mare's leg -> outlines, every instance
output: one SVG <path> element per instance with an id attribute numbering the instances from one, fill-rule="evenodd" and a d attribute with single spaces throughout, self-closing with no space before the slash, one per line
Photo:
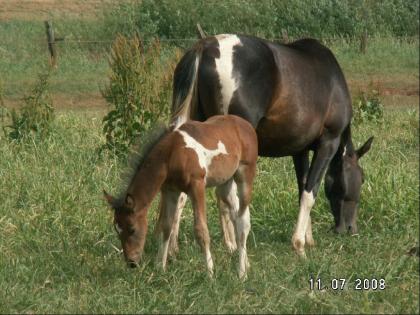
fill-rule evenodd
<path id="1" fill-rule="evenodd" d="M 157 230 L 158 234 L 160 234 L 160 239 L 161 243 L 159 249 L 156 264 L 165 270 L 167 261 L 169 242 L 176 213 L 177 209 L 177 204 L 180 192 L 176 191 L 171 191 L 163 190 L 162 195 L 160 211 Z"/>
<path id="2" fill-rule="evenodd" d="M 213 274 L 213 262 L 210 250 L 210 239 L 207 224 L 206 208 L 205 199 L 205 184 L 204 180 L 197 180 L 191 184 L 190 195 L 192 201 L 194 212 L 194 230 L 196 237 L 198 243 L 201 249 L 204 254 L 207 268 L 209 275 L 212 276 Z"/>
<path id="3" fill-rule="evenodd" d="M 340 137 L 333 137 L 327 134 L 321 137 L 318 146 L 314 152 L 314 154 L 308 174 L 307 180 L 300 198 L 300 207 L 298 219 L 294 234 L 292 238 L 292 244 L 296 252 L 301 256 L 305 256 L 304 248 L 305 242 L 305 238 L 308 228 L 310 225 L 310 212 L 315 202 L 315 199 L 319 186 L 321 180 L 329 163 L 336 152 L 340 141 Z M 308 234 L 311 235 L 311 227 Z"/>
<path id="4" fill-rule="evenodd" d="M 178 235 L 180 222 L 182 211 L 185 206 L 187 199 L 187 194 L 183 193 L 181 193 L 178 199 L 177 204 L 176 211 L 172 228 L 172 232 L 170 237 L 169 246 L 169 256 L 175 256 L 178 252 Z"/>
<path id="5" fill-rule="evenodd" d="M 309 170 L 309 152 L 310 151 L 306 150 L 294 156 L 293 155 L 293 159 L 299 192 L 298 199 L 299 205 L 301 200 L 303 191 L 306 184 Z M 312 234 L 311 218 L 309 215 L 308 223 L 305 235 L 306 244 L 310 246 L 314 246 L 315 242 L 314 242 Z"/>
<path id="6" fill-rule="evenodd" d="M 237 246 L 235 238 L 235 232 L 233 224 L 230 218 L 230 212 L 237 213 L 239 209 L 239 200 L 237 194 L 237 185 L 232 179 L 224 184 L 216 188 L 216 194 L 217 202 L 219 209 L 219 216 L 225 243 L 228 249 L 231 253 L 237 249 Z"/>
<path id="7" fill-rule="evenodd" d="M 239 256 L 239 265 L 238 272 L 240 278 L 246 278 L 247 274 L 247 270 L 249 267 L 249 261 L 248 261 L 246 244 L 251 225 L 250 222 L 250 217 L 249 206 L 251 199 L 253 181 L 255 174 L 255 165 L 252 166 L 248 165 L 244 165 L 239 167 L 234 176 L 234 179 L 238 186 L 239 204 L 239 211 L 231 211 L 231 218 L 235 225 L 236 238 Z"/>

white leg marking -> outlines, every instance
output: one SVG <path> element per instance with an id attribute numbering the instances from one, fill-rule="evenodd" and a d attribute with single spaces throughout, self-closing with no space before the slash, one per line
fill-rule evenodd
<path id="1" fill-rule="evenodd" d="M 246 244 L 251 225 L 250 220 L 250 213 L 248 204 L 244 205 L 245 196 L 248 192 L 248 187 L 245 182 L 241 182 L 238 186 L 238 191 L 240 202 L 240 207 L 245 207 L 245 209 L 240 209 L 235 213 L 231 213 L 231 218 L 235 223 L 236 239 L 239 255 L 239 262 L 238 271 L 240 279 L 245 279 L 247 275 L 247 271 L 249 264 L 247 254 Z M 239 216 L 239 213 L 243 210 L 242 215 Z"/>
<path id="2" fill-rule="evenodd" d="M 206 264 L 209 276 L 211 277 L 213 276 L 213 272 L 214 268 L 213 261 L 210 250 L 209 248 L 206 248 L 205 252 L 205 256 Z"/>
<path id="3" fill-rule="evenodd" d="M 207 172 L 213 158 L 220 154 L 227 154 L 226 148 L 223 142 L 219 140 L 217 149 L 211 150 L 206 148 L 195 139 L 186 132 L 178 129 L 177 132 L 180 133 L 183 138 L 186 145 L 186 148 L 190 148 L 194 150 L 197 155 L 200 166 L 202 168 Z"/>
<path id="4" fill-rule="evenodd" d="M 223 106 L 223 113 L 226 114 L 228 113 L 228 107 L 232 98 L 233 94 L 238 87 L 238 80 L 235 80 L 233 73 L 233 52 L 235 46 L 243 46 L 238 36 L 234 35 L 228 35 L 227 34 L 215 36 L 219 44 L 220 58 L 215 59 L 216 66 L 216 70 L 219 76 L 220 81 Z"/>
<path id="5" fill-rule="evenodd" d="M 301 197 L 300 207 L 298 219 L 296 227 L 294 234 L 292 238 L 292 243 L 295 249 L 300 256 L 305 256 L 304 250 L 305 240 L 305 236 L 309 221 L 311 208 L 313 207 L 315 200 L 312 191 L 308 192 L 304 190 Z"/>
<path id="6" fill-rule="evenodd" d="M 164 272 L 166 270 L 166 266 L 168 250 L 169 242 L 169 237 L 167 240 L 163 240 L 163 238 L 161 238 L 161 243 L 159 249 L 156 263 L 158 267 L 162 267 L 161 268 Z"/>
<path id="7" fill-rule="evenodd" d="M 239 209 L 239 200 L 237 194 L 237 185 L 232 179 L 231 181 L 217 188 L 216 192 L 219 209 L 222 228 L 225 243 L 227 247 L 229 252 L 231 253 L 237 249 L 235 237 L 235 230 L 231 218 L 231 213 L 237 213 Z M 224 198 L 227 202 L 223 202 Z"/>
<path id="8" fill-rule="evenodd" d="M 247 254 L 247 249 L 246 247 L 247 239 L 250 229 L 250 216 L 249 207 L 246 208 L 242 216 L 237 216 L 236 222 L 237 238 L 239 257 L 239 266 L 238 268 L 239 278 L 243 279 L 246 278 L 247 272 L 249 265 Z"/>
<path id="9" fill-rule="evenodd" d="M 169 255 L 171 256 L 175 255 L 178 251 L 178 237 L 180 221 L 182 213 L 182 211 L 185 206 L 188 197 L 185 193 L 181 193 L 178 199 L 176 211 L 174 218 L 174 221 L 172 226 L 172 230 L 170 238 L 169 249 Z"/>
<path id="10" fill-rule="evenodd" d="M 311 217 L 309 217 L 309 219 L 306 231 L 305 237 L 305 241 L 308 246 L 314 246 L 315 244 L 315 242 L 313 238 L 312 229 Z"/>

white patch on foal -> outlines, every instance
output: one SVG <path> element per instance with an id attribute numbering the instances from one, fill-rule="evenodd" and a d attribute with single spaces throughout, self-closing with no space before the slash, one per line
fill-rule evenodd
<path id="1" fill-rule="evenodd" d="M 206 148 L 195 139 L 186 132 L 178 129 L 177 132 L 180 133 L 183 138 L 186 145 L 185 147 L 193 149 L 197 155 L 200 167 L 204 169 L 207 175 L 208 168 L 211 164 L 213 158 L 220 154 L 227 154 L 227 152 L 224 144 L 219 139 L 217 149 L 213 150 L 210 150 Z"/>
<path id="2" fill-rule="evenodd" d="M 215 59 L 216 66 L 216 70 L 218 74 L 220 82 L 221 88 L 223 112 L 224 114 L 228 114 L 228 107 L 232 98 L 233 94 L 238 87 L 238 83 L 233 74 L 233 57 L 234 47 L 243 45 L 240 40 L 238 36 L 234 35 L 223 34 L 221 35 L 217 35 L 216 38 L 219 44 L 220 58 Z"/>
<path id="3" fill-rule="evenodd" d="M 346 146 L 344 146 L 344 148 L 342 156 L 345 156 L 347 151 Z"/>

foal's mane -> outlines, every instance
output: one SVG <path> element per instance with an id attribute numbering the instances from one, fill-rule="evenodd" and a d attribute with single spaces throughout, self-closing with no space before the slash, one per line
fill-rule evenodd
<path id="1" fill-rule="evenodd" d="M 166 135 L 173 130 L 173 127 L 168 127 L 162 124 L 158 124 L 158 125 L 146 133 L 146 135 L 142 137 L 134 147 L 128 159 L 128 167 L 124 172 L 122 176 L 124 185 L 123 184 L 124 189 L 120 193 L 116 199 L 114 206 L 114 208 L 121 208 L 124 203 L 128 188 L 131 184 L 136 174 L 142 167 L 145 161 L 152 150 L 162 139 Z"/>

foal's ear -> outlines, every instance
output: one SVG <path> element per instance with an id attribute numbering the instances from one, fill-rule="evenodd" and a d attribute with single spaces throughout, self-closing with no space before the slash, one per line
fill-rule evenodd
<path id="1" fill-rule="evenodd" d="M 127 194 L 125 201 L 125 204 L 128 208 L 133 209 L 134 209 L 135 205 L 135 202 L 133 196 L 131 194 Z"/>
<path id="2" fill-rule="evenodd" d="M 114 202 L 114 198 L 110 195 L 104 190 L 103 189 L 104 198 L 109 204 L 110 205 L 112 206 Z"/>
<path id="3" fill-rule="evenodd" d="M 370 150 L 372 142 L 374 138 L 373 136 L 369 138 L 356 152 L 358 159 L 359 159 L 366 153 Z"/>

